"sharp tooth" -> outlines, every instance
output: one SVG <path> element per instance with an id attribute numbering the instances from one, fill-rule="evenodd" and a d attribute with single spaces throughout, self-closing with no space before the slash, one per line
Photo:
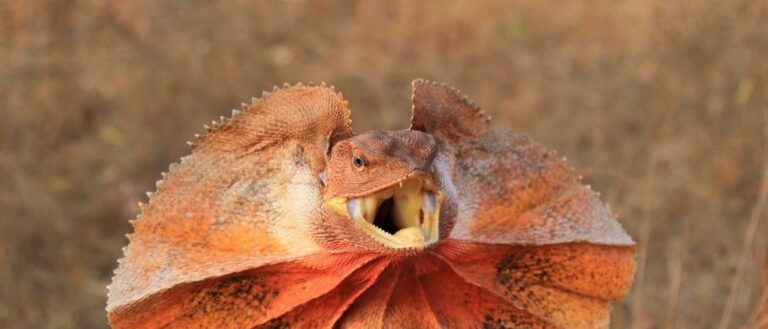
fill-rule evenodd
<path id="1" fill-rule="evenodd" d="M 436 197 L 434 192 L 430 191 L 427 191 L 422 194 L 422 198 L 423 210 L 428 214 L 434 214 L 436 210 Z"/>
<path id="2" fill-rule="evenodd" d="M 432 241 L 436 238 L 438 221 L 438 207 L 436 195 L 433 191 L 422 191 L 421 195 L 422 197 L 422 210 L 424 213 L 424 221 L 422 227 L 424 230 L 425 240 Z"/>
<path id="3" fill-rule="evenodd" d="M 361 200 L 358 198 L 352 198 L 347 201 L 347 210 L 351 218 L 355 220 L 364 220 L 363 213 L 363 206 Z"/>
<path id="4" fill-rule="evenodd" d="M 399 228 L 417 227 L 420 225 L 419 218 L 420 201 L 417 195 L 412 193 L 411 193 L 395 197 L 392 214 L 395 226 Z"/>
<path id="5" fill-rule="evenodd" d="M 403 181 L 401 181 L 398 183 L 400 188 L 404 187 L 403 186 Z"/>
<path id="6" fill-rule="evenodd" d="M 362 197 L 362 202 L 364 214 L 364 218 L 367 222 L 372 223 L 374 222 L 377 210 L 379 205 L 378 199 L 375 195 L 371 196 Z"/>

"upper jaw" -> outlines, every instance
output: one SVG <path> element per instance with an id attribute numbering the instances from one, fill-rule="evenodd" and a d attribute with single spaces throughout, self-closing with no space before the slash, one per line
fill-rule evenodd
<path id="1" fill-rule="evenodd" d="M 442 193 L 426 175 L 414 174 L 407 177 L 391 185 L 362 196 L 350 197 L 332 197 L 327 202 L 328 206 L 337 213 L 350 219 L 373 239 L 387 247 L 394 249 L 420 249 L 435 243 L 439 238 L 439 218 Z"/>

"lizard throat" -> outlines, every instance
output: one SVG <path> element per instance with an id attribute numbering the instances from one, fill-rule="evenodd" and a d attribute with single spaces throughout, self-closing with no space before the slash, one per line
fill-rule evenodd
<path id="1" fill-rule="evenodd" d="M 428 188 L 423 179 L 417 176 L 408 178 L 393 185 L 367 195 L 351 198 L 338 197 L 328 200 L 328 206 L 336 212 L 348 218 L 359 228 L 375 240 L 387 247 L 395 249 L 420 248 L 436 243 L 439 237 L 439 217 L 442 192 Z"/>

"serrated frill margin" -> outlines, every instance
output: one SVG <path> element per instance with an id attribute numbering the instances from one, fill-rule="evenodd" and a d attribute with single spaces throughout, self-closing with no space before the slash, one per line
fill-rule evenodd
<path id="1" fill-rule="evenodd" d="M 140 221 L 147 208 L 152 202 L 154 194 L 162 190 L 167 177 L 175 172 L 178 167 L 185 162 L 188 157 L 195 152 L 199 145 L 215 133 L 225 128 L 241 118 L 243 114 L 251 111 L 255 111 L 260 103 L 267 100 L 279 91 L 297 87 L 314 87 L 327 88 L 341 99 L 346 107 L 345 117 L 349 118 L 346 123 L 349 128 L 352 135 L 351 126 L 351 113 L 348 106 L 348 102 L 343 98 L 343 94 L 335 89 L 335 85 L 329 85 L 324 82 L 317 84 L 311 81 L 305 84 L 301 82 L 292 85 L 286 82 L 280 87 L 274 85 L 271 91 L 263 91 L 261 97 L 251 97 L 251 104 L 245 103 L 241 103 L 241 109 L 232 109 L 231 117 L 220 116 L 218 121 L 214 120 L 209 124 L 203 124 L 205 131 L 201 133 L 194 134 L 195 141 L 187 141 L 186 144 L 191 147 L 192 153 L 186 156 L 181 157 L 179 161 L 169 165 L 168 171 L 161 173 L 161 178 L 155 182 L 155 190 L 144 192 L 147 196 L 147 202 L 138 201 L 139 213 L 134 219 L 128 221 L 135 230 L 137 221 Z M 129 243 L 121 248 L 122 256 L 117 261 L 119 267 L 125 260 L 126 251 L 132 240 L 134 233 L 129 233 L 125 235 Z M 112 283 L 107 287 L 109 299 L 112 291 Z M 113 282 L 118 268 L 113 269 Z"/>

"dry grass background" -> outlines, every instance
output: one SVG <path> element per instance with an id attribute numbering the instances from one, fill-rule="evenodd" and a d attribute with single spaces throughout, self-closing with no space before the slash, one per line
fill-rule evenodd
<path id="1" fill-rule="evenodd" d="M 495 1 L 469 2 L 416 1 L 310 2 L 184 1 L 0 0 L 0 328 L 105 328 L 105 289 L 130 229 L 127 221 L 138 212 L 136 204 L 168 165 L 190 151 L 184 143 L 206 123 L 276 83 L 314 80 L 334 83 L 351 102 L 356 130 L 406 127 L 409 123 L 409 81 L 418 76 L 446 82 L 461 88 L 494 116 L 494 127 L 523 131 L 566 157 L 603 196 L 638 243 L 639 272 L 631 294 L 614 308 L 614 328 L 752 328 L 760 322 L 761 270 L 766 260 L 766 215 L 763 170 L 768 163 L 768 1 Z"/>

